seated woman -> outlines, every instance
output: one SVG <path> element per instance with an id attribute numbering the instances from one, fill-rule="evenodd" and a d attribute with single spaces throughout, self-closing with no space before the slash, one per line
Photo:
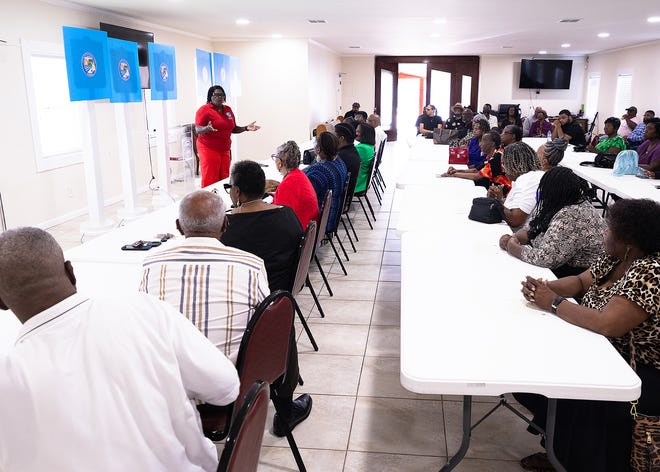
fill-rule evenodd
<path id="1" fill-rule="evenodd" d="M 564 156 L 564 153 L 568 145 L 568 141 L 563 138 L 556 138 L 543 144 L 537 149 L 537 154 L 543 171 L 546 172 L 555 167 L 560 163 Z"/>
<path id="2" fill-rule="evenodd" d="M 273 198 L 273 204 L 289 206 L 293 209 L 303 228 L 306 228 L 311 220 L 319 221 L 319 209 L 315 191 L 306 175 L 299 168 L 301 157 L 299 146 L 293 141 L 288 141 L 278 147 L 273 157 L 276 166 L 283 178 L 282 182 L 277 185 Z"/>
<path id="3" fill-rule="evenodd" d="M 637 412 L 647 415 L 660 415 L 660 278 L 660 203 L 650 200 L 633 200 L 621 199 L 610 206 L 604 236 L 605 253 L 586 271 L 577 276 L 570 276 L 549 282 L 527 276 L 522 283 L 522 293 L 527 300 L 541 309 L 552 312 L 565 321 L 606 336 L 626 361 L 630 361 L 632 342 L 637 375 L 641 378 L 641 394 L 637 404 Z M 554 449 L 558 459 L 568 471 L 593 472 L 617 472 L 630 470 L 631 436 L 631 404 L 627 402 L 568 400 L 557 401 L 557 411 Z M 513 396 L 534 414 L 534 423 L 545 429 L 547 399 L 539 394 L 517 393 Z M 580 305 L 565 299 L 581 297 Z M 522 460 L 529 464 L 531 456 Z"/>
<path id="4" fill-rule="evenodd" d="M 617 154 L 621 151 L 626 149 L 626 145 L 624 139 L 620 136 L 617 133 L 619 129 L 621 122 L 618 118 L 610 117 L 605 120 L 604 125 L 605 138 L 596 144 L 590 144 L 587 148 L 588 152 L 599 153 Z"/>
<path id="5" fill-rule="evenodd" d="M 503 202 L 503 213 L 505 221 L 515 231 L 525 224 L 535 205 L 538 185 L 543 173 L 540 169 L 540 163 L 534 150 L 524 142 L 514 142 L 504 148 L 502 163 L 504 173 L 512 182 L 511 190 L 504 199 L 502 186 L 492 185 L 488 190 L 487 196 Z"/>
<path id="6" fill-rule="evenodd" d="M 645 140 L 637 149 L 639 166 L 648 171 L 646 175 L 652 178 L 657 178 L 656 175 L 660 169 L 660 119 L 652 118 L 646 125 L 644 136 Z"/>
<path id="7" fill-rule="evenodd" d="M 472 137 L 469 141 L 467 146 L 468 148 L 468 168 L 475 168 L 479 169 L 483 167 L 487 156 L 483 152 L 480 146 L 480 141 L 483 135 L 490 130 L 490 125 L 486 119 L 477 119 L 472 124 Z"/>
<path id="8" fill-rule="evenodd" d="M 587 183 L 565 167 L 555 167 L 544 174 L 540 181 L 538 189 L 538 201 L 529 223 L 513 234 L 505 234 L 499 240 L 500 247 L 513 256 L 531 264 L 552 269 L 557 277 L 579 274 L 589 267 L 604 252 L 602 235 L 606 225 L 589 200 Z"/>
<path id="9" fill-rule="evenodd" d="M 316 145 L 315 150 L 317 154 L 317 161 L 313 163 L 303 171 L 308 178 L 316 194 L 318 207 L 321 208 L 328 190 L 333 190 L 332 203 L 325 232 L 330 232 L 335 230 L 338 224 L 342 206 L 343 191 L 348 172 L 345 164 L 342 159 L 337 158 L 338 148 L 338 140 L 332 133 L 326 132 L 316 136 Z"/>
<path id="10" fill-rule="evenodd" d="M 552 125 L 547 120 L 547 114 L 545 110 L 541 110 L 536 113 L 536 121 L 532 122 L 530 128 L 529 137 L 547 137 L 548 132 L 552 133 Z"/>
<path id="11" fill-rule="evenodd" d="M 232 202 L 235 207 L 227 217 L 227 227 L 220 240 L 223 244 L 244 250 L 262 258 L 266 268 L 270 290 L 291 290 L 297 262 L 298 248 L 303 231 L 301 224 L 293 210 L 287 206 L 268 204 L 262 200 L 265 187 L 265 175 L 259 164 L 252 161 L 240 161 L 232 166 L 229 182 L 229 194 Z"/>
<path id="12" fill-rule="evenodd" d="M 509 125 L 514 125 L 522 129 L 522 122 L 519 111 L 518 107 L 514 106 L 510 106 L 507 111 L 507 115 L 499 124 L 500 130 L 504 130 L 505 127 Z"/>
<path id="13" fill-rule="evenodd" d="M 373 127 L 365 123 L 361 123 L 356 130 L 356 140 L 360 142 L 355 147 L 360 156 L 361 162 L 360 170 L 355 189 L 355 193 L 366 191 L 367 183 L 371 176 L 370 173 L 370 167 L 371 163 L 374 158 L 375 135 L 375 131 Z"/>
<path id="14" fill-rule="evenodd" d="M 446 173 L 442 174 L 442 177 L 453 177 L 473 180 L 474 184 L 488 188 L 493 184 L 504 185 L 504 189 L 503 194 L 506 195 L 511 187 L 511 181 L 504 174 L 501 163 L 502 151 L 500 147 L 501 143 L 501 139 L 500 134 L 496 131 L 487 131 L 481 138 L 480 143 L 480 147 L 485 157 L 485 165 L 480 169 L 472 169 L 458 170 L 451 166 Z"/>

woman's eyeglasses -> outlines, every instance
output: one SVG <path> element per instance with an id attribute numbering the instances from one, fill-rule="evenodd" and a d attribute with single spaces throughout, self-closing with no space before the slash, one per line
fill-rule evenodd
<path id="1" fill-rule="evenodd" d="M 225 183 L 224 182 L 223 187 L 227 194 L 228 192 L 229 194 L 231 187 L 232 189 L 233 185 L 229 183 Z"/>

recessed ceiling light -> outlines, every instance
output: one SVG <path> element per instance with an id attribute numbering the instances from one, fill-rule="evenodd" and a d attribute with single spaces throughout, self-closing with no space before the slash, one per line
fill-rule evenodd
<path id="1" fill-rule="evenodd" d="M 561 44 L 562 49 L 563 48 L 567 48 L 571 47 L 571 44 L 569 43 L 565 43 Z"/>
<path id="2" fill-rule="evenodd" d="M 510 45 L 503 45 L 502 48 L 505 49 L 511 49 L 514 47 Z"/>
<path id="3" fill-rule="evenodd" d="M 582 19 L 580 18 L 565 18 L 567 19 L 562 19 L 558 22 L 563 23 L 576 23 L 580 21 Z"/>
<path id="4" fill-rule="evenodd" d="M 236 22 L 237 25 L 246 25 L 250 24 L 250 21 L 248 19 L 240 18 L 242 19 L 237 19 Z"/>
<path id="5" fill-rule="evenodd" d="M 323 19 L 308 19 L 308 22 L 314 24 L 323 24 L 327 23 L 327 21 Z"/>
<path id="6" fill-rule="evenodd" d="M 545 55 L 543 54 L 547 54 L 547 51 L 545 50 L 540 50 L 539 53 L 540 54 Z"/>
<path id="7" fill-rule="evenodd" d="M 280 39 L 282 38 L 282 34 L 277 33 L 273 33 L 275 34 L 272 34 L 272 38 L 275 39 Z"/>
<path id="8" fill-rule="evenodd" d="M 435 24 L 446 24 L 447 22 L 448 21 L 444 18 L 437 18 L 432 22 Z"/>
<path id="9" fill-rule="evenodd" d="M 659 23 L 660 21 L 660 17 L 658 16 L 655 16 L 647 18 L 647 21 L 650 23 Z"/>
<path id="10" fill-rule="evenodd" d="M 361 46 L 357 46 L 353 45 L 354 46 L 349 46 L 350 49 L 359 49 L 360 47 Z"/>
<path id="11" fill-rule="evenodd" d="M 600 38 L 606 38 L 610 36 L 610 34 L 606 32 L 603 32 L 596 35 Z"/>

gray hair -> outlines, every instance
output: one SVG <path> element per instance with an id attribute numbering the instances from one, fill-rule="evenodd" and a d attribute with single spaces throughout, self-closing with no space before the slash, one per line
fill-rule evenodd
<path id="1" fill-rule="evenodd" d="M 301 155 L 299 147 L 295 141 L 290 140 L 278 147 L 278 157 L 282 162 L 286 169 L 290 170 L 298 168 L 300 164 L 301 160 Z"/>
<path id="2" fill-rule="evenodd" d="M 544 147 L 543 154 L 548 163 L 553 166 L 557 166 L 564 156 L 564 153 L 568 145 L 568 141 L 564 138 L 556 138 L 551 141 L 545 143 Z"/>
<path id="3" fill-rule="evenodd" d="M 185 235 L 197 233 L 217 233 L 221 232 L 226 216 L 226 206 L 222 199 L 216 194 L 205 190 L 197 190 L 185 196 L 180 202 L 178 219 L 181 229 Z"/>
<path id="4" fill-rule="evenodd" d="M 541 166 L 535 151 L 527 144 L 521 141 L 517 141 L 505 147 L 502 159 L 507 175 L 522 175 L 535 170 L 541 170 Z"/>
<path id="5" fill-rule="evenodd" d="M 0 234 L 0 295 L 6 303 L 11 298 L 15 299 L 21 296 L 36 296 L 35 287 L 40 287 L 46 284 L 51 284 L 53 280 L 66 276 L 62 249 L 52 235 L 41 229 L 33 227 L 21 227 Z"/>

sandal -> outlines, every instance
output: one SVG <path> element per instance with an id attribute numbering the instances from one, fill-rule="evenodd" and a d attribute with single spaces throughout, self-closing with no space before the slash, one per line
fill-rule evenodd
<path id="1" fill-rule="evenodd" d="M 520 463 L 523 469 L 538 472 L 554 472 L 555 470 L 548 458 L 546 452 L 538 452 L 526 457 L 521 459 Z"/>

